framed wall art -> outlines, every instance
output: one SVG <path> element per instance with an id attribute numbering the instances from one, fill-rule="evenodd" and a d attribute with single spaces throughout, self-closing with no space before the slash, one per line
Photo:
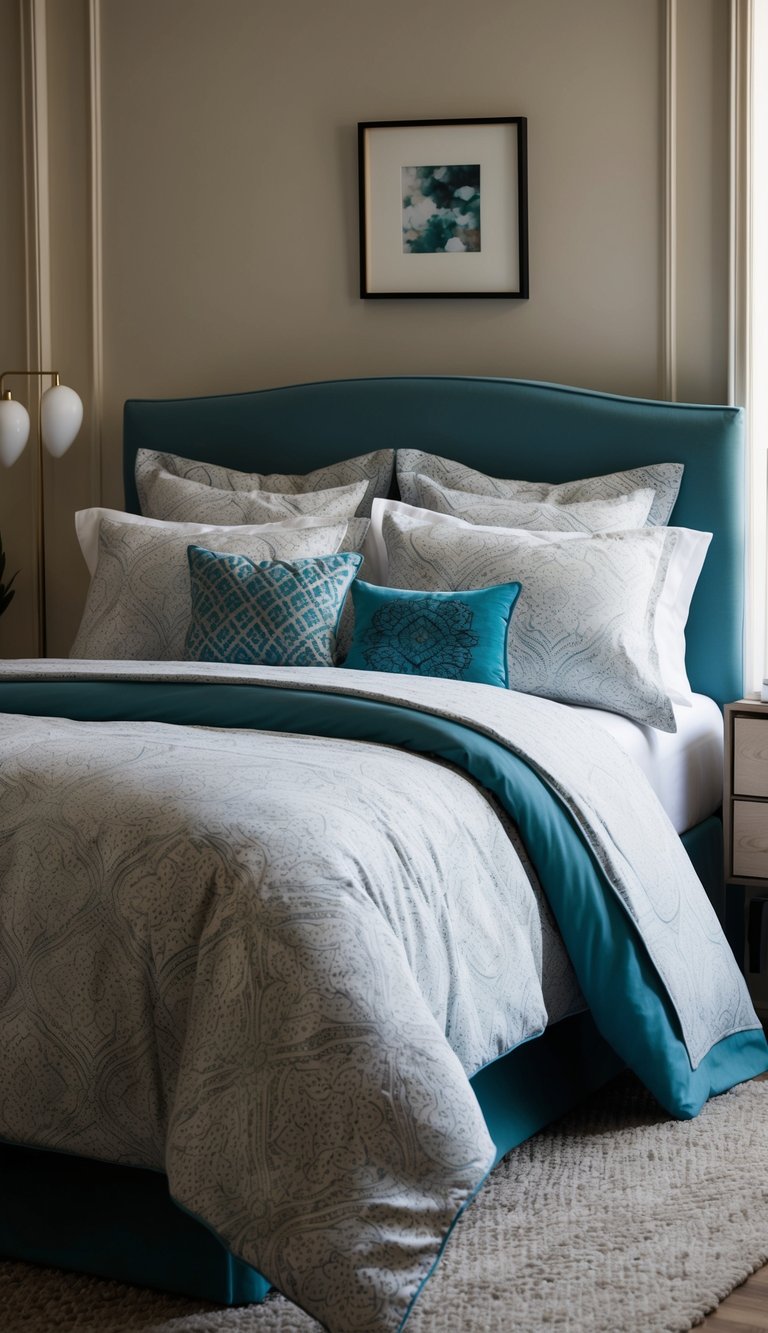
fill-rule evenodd
<path id="1" fill-rule="evenodd" d="M 527 157 L 526 120 L 523 116 L 487 119 L 369 122 L 358 124 L 361 298 L 465 297 L 528 298 Z"/>

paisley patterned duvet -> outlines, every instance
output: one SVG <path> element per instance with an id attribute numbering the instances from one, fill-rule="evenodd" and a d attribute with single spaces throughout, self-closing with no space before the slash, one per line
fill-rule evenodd
<path id="1" fill-rule="evenodd" d="M 464 777 L 425 759 L 357 742 L 140 724 L 91 724 L 1 716 L 2 792 L 0 811 L 4 1079 L 0 1099 L 2 1137 L 114 1161 L 167 1169 L 173 1195 L 289 1295 L 337 1330 L 396 1327 L 455 1213 L 490 1167 L 494 1151 L 465 1074 L 543 1029 L 548 1019 L 541 988 L 543 930 L 551 952 L 561 946 L 491 805 Z M 570 977 L 560 1007 L 579 993 Z"/>
<path id="2" fill-rule="evenodd" d="M 480 1186 L 495 1154 L 467 1075 L 584 1003 L 539 887 L 489 796 L 450 766 L 371 741 L 126 721 L 81 722 L 0 714 L 0 1027 L 4 1076 L 0 1090 L 0 1138 L 166 1170 L 174 1197 L 333 1333 L 399 1329 L 457 1213 Z M 600 754 L 584 755 L 584 723 L 566 740 L 561 706 L 480 686 L 452 686 L 441 692 L 437 708 L 530 758 L 568 810 L 657 969 L 689 1046 L 690 1072 L 716 1043 L 756 1028 L 757 1020 L 704 897 L 636 770 L 606 735 Z M 188 668 L 162 663 L 156 676 L 224 680 L 381 698 L 429 712 L 436 683 L 347 672 Z M 681 938 L 681 923 L 709 965 L 692 966 Z M 632 998 L 630 983 L 607 1002 L 615 1008 Z M 113 678 L 146 670 L 132 664 L 110 670 Z M 87 678 L 111 669 L 88 663 Z"/>

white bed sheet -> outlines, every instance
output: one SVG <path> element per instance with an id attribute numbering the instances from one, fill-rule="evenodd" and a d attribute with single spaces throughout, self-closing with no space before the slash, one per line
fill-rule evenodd
<path id="1" fill-rule="evenodd" d="M 677 832 L 683 833 L 715 812 L 721 804 L 723 785 L 723 717 L 717 704 L 706 696 L 694 693 L 692 707 L 674 705 L 677 733 L 664 733 L 610 712 L 580 707 L 573 710 L 593 719 L 612 734 L 615 740 L 634 758 L 648 778 Z"/>

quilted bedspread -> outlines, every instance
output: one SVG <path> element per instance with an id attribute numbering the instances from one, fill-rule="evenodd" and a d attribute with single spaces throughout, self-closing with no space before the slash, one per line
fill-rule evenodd
<path id="1" fill-rule="evenodd" d="M 477 1191 L 495 1154 L 467 1076 L 584 1002 L 535 879 L 488 795 L 449 766 L 368 740 L 132 721 L 85 721 L 0 714 L 0 1027 L 4 1073 L 0 1094 L 0 1138 L 167 1171 L 173 1195 L 291 1298 L 337 1333 L 399 1329 L 457 1213 Z M 609 737 L 597 743 L 592 728 L 554 703 L 483 687 L 341 671 L 65 663 L 30 666 L 28 675 L 224 681 L 382 700 L 458 720 L 530 761 L 563 805 L 644 945 L 675 1013 L 692 1070 L 723 1040 L 759 1029 L 748 994 L 689 861 L 647 784 Z"/>

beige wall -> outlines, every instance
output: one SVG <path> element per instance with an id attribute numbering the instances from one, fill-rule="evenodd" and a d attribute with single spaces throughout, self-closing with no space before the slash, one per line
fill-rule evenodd
<path id="1" fill-rule="evenodd" d="M 423 0 L 48 0 L 48 32 L 57 34 L 49 64 L 49 119 L 58 152 L 51 170 L 54 336 L 67 350 L 86 397 L 88 425 L 53 503 L 59 550 L 51 651 L 65 652 L 76 625 L 84 582 L 68 537 L 72 508 L 89 503 L 101 469 L 105 502 L 120 504 L 120 414 L 125 397 L 219 392 L 346 375 L 432 372 L 510 375 L 562 381 L 655 397 L 665 388 L 665 4 L 658 0 Z M 358 296 L 356 121 L 506 115 L 528 116 L 531 292 L 529 301 L 361 301 Z M 674 284 L 678 397 L 714 401 L 726 396 L 728 0 L 677 0 L 677 266 Z M 101 81 L 103 285 L 96 265 L 96 319 L 91 301 L 93 225 L 90 107 L 97 111 Z M 100 54 L 89 70 L 88 43 L 100 26 Z M 8 528 L 6 489 L 0 495 L 0 527 Z"/>
<path id="2" fill-rule="evenodd" d="M 0 299 L 0 371 L 26 367 L 25 268 L 24 229 L 22 110 L 20 59 L 21 39 L 18 0 L 0 0 L 0 30 L 4 34 L 0 46 L 0 124 L 3 128 L 3 187 L 0 191 L 0 254 L 2 258 L 2 295 Z M 7 562 L 3 581 L 7 583 L 14 571 L 21 569 L 14 586 L 18 591 L 8 610 L 0 619 L 0 656 L 13 656 L 25 651 L 34 640 L 35 627 L 33 511 L 27 507 L 32 475 L 32 452 L 27 450 L 11 471 L 0 470 L 0 526 Z M 16 380 L 7 386 L 25 402 L 25 382 Z"/>

